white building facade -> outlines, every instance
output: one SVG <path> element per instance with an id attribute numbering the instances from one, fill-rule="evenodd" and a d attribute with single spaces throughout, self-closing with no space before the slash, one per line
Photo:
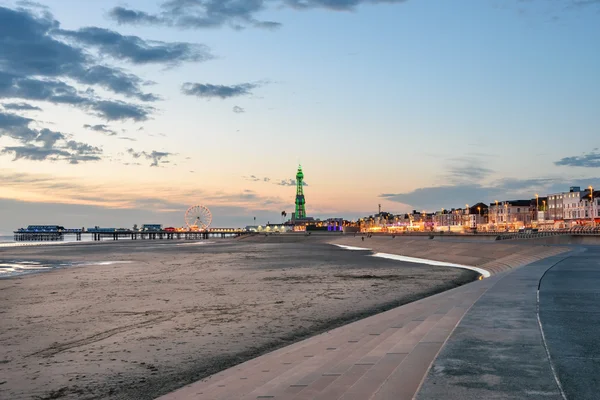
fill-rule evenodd
<path id="1" fill-rule="evenodd" d="M 556 193 L 548 195 L 548 219 L 558 222 L 564 222 L 566 228 L 578 224 L 580 225 L 595 222 L 596 219 L 600 218 L 600 202 L 599 200 L 600 192 L 593 192 L 593 198 L 590 198 L 590 189 L 581 190 L 580 187 L 571 187 L 569 192 Z"/>
<path id="2" fill-rule="evenodd" d="M 488 216 L 489 220 L 489 224 L 497 228 L 506 229 L 519 229 L 531 225 L 532 221 L 535 217 L 531 209 L 531 200 L 510 200 L 497 203 L 492 203 L 490 204 Z"/>

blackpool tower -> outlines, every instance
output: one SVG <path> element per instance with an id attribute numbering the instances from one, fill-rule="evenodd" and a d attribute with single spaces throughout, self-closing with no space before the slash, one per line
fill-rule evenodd
<path id="1" fill-rule="evenodd" d="M 300 164 L 296 176 L 296 188 L 295 211 L 295 219 L 302 219 L 306 218 L 305 199 L 303 192 L 303 186 L 304 182 L 303 181 L 304 177 L 301 166 Z"/>

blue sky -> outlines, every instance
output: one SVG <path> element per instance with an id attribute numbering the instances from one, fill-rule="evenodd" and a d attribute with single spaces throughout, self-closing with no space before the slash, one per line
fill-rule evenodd
<path id="1" fill-rule="evenodd" d="M 571 184 L 600 186 L 599 121 L 600 71 L 600 1 L 557 0 L 373 1 L 348 0 L 156 1 L 42 1 L 43 6 L 0 0 L 0 21 L 30 21 L 31 35 L 11 24 L 0 33 L 0 111 L 0 233 L 31 223 L 61 223 L 65 225 L 129 225 L 153 220 L 178 227 L 187 206 L 204 203 L 213 210 L 215 225 L 232 226 L 250 224 L 252 215 L 273 222 L 283 210 L 292 212 L 294 189 L 289 184 L 300 161 L 305 169 L 308 214 L 353 218 L 376 211 L 378 202 L 391 212 L 456 207 L 499 198 L 526 198 L 568 188 Z M 45 85 L 68 84 L 77 102 L 58 98 L 22 90 L 26 78 Z M 50 66 L 33 63 L 38 54 L 26 50 L 42 38 L 63 49 Z M 119 46 L 107 42 L 109 36 L 122 38 Z"/>

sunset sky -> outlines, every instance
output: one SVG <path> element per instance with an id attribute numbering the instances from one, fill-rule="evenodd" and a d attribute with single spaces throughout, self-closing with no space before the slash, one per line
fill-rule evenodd
<path id="1" fill-rule="evenodd" d="M 186 207 L 197 204 L 207 205 L 214 214 L 213 226 L 243 226 L 257 222 L 281 222 L 281 211 L 293 212 L 295 170 L 300 162 L 305 172 L 307 212 L 310 216 L 355 218 L 375 213 L 378 205 L 391 212 L 459 207 L 481 201 L 527 198 L 567 189 L 572 185 L 600 187 L 600 0 L 173 0 L 165 1 L 143 0 L 49 0 L 39 3 L 0 0 L 0 235 L 29 224 L 55 223 L 70 227 L 99 225 L 109 227 L 148 223 L 182 226 Z"/>

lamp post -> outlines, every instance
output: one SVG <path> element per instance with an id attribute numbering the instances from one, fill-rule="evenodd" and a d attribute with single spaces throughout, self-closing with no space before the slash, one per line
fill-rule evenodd
<path id="1" fill-rule="evenodd" d="M 497 225 L 498 223 L 498 215 L 499 213 L 498 200 L 495 200 L 495 211 L 494 224 Z"/>
<path id="2" fill-rule="evenodd" d="M 444 208 L 442 208 L 441 211 L 441 218 L 442 226 L 446 226 L 444 225 L 445 223 L 445 219 Z"/>
<path id="3" fill-rule="evenodd" d="M 536 199 L 536 214 L 532 217 L 536 217 L 534 218 L 532 218 L 532 227 L 533 225 L 533 220 L 535 219 L 536 223 L 539 219 L 539 194 L 536 193 L 535 195 Z"/>
<path id="4" fill-rule="evenodd" d="M 590 192 L 590 214 L 592 226 L 592 228 L 595 224 L 593 209 L 593 188 L 590 184 L 589 188 Z"/>

